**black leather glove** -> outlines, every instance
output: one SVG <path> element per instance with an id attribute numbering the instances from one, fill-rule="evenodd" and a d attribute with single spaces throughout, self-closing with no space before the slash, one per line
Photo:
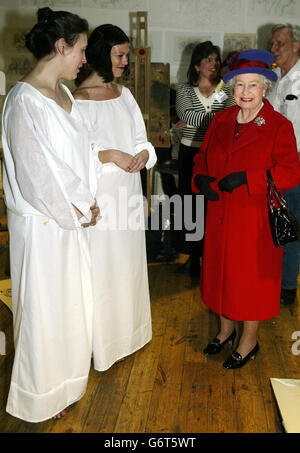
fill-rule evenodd
<path id="1" fill-rule="evenodd" d="M 237 172 L 235 173 L 231 173 L 227 175 L 220 181 L 219 180 L 218 186 L 221 191 L 225 191 L 230 193 L 234 192 L 232 191 L 243 184 L 247 184 L 247 179 L 246 172 Z"/>
<path id="2" fill-rule="evenodd" d="M 217 192 L 212 189 L 209 184 L 211 182 L 216 180 L 216 178 L 208 176 L 208 175 L 199 174 L 195 176 L 194 181 L 195 184 L 203 195 L 206 196 L 209 201 L 215 201 L 219 200 L 219 196 Z"/>

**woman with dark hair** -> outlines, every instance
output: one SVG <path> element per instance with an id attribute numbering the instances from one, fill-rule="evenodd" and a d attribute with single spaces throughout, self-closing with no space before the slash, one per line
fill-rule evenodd
<path id="1" fill-rule="evenodd" d="M 195 210 L 196 199 L 193 195 L 190 182 L 192 177 L 193 159 L 200 147 L 210 123 L 216 113 L 234 104 L 234 100 L 231 91 L 223 82 L 220 75 L 221 60 L 219 48 L 209 41 L 197 44 L 193 51 L 187 74 L 188 83 L 182 84 L 178 86 L 176 98 L 176 108 L 177 114 L 180 120 L 176 128 L 182 130 L 182 135 L 178 158 L 179 178 L 178 189 L 183 201 L 185 195 L 193 196 L 193 206 Z M 185 251 L 190 255 L 189 261 L 177 269 L 176 273 L 184 273 L 189 271 L 191 275 L 199 275 L 199 259 L 201 252 L 201 243 L 187 242 Z"/>
<path id="2" fill-rule="evenodd" d="M 92 154 L 89 148 L 89 139 L 78 108 L 69 90 L 60 82 L 61 78 L 74 80 L 85 61 L 88 25 L 86 21 L 71 13 L 43 8 L 38 10 L 38 22 L 26 37 L 26 44 L 37 60 L 34 69 L 11 89 L 5 102 L 3 113 L 3 147 L 4 155 L 3 184 L 8 212 L 8 224 L 10 239 L 11 276 L 14 324 L 15 355 L 7 406 L 7 411 L 14 416 L 30 422 L 40 422 L 52 417 L 59 418 L 65 413 L 65 408 L 82 397 L 86 388 L 91 360 L 93 299 L 91 283 L 89 249 L 89 226 L 94 225 L 100 212 L 95 203 L 96 179 Z"/>
<path id="3" fill-rule="evenodd" d="M 114 78 L 120 78 L 128 66 L 129 39 L 119 27 L 106 23 L 96 28 L 90 36 L 87 49 L 87 60 L 93 71 L 74 93 L 81 113 L 86 119 L 90 132 L 90 140 L 100 145 L 102 150 L 94 155 L 98 158 L 98 191 L 96 196 L 103 220 L 91 232 L 92 266 L 95 298 L 93 344 L 93 360 L 95 369 L 102 371 L 107 369 L 114 363 L 139 349 L 152 339 L 150 303 L 147 270 L 144 223 L 144 211 L 140 172 L 144 167 L 151 168 L 156 162 L 155 150 L 148 140 L 142 115 L 137 103 L 131 93 L 126 87 L 114 82 Z"/>

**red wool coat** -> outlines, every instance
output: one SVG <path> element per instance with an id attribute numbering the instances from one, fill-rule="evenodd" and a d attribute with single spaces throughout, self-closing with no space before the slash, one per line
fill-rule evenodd
<path id="1" fill-rule="evenodd" d="M 216 114 L 209 128 L 198 154 L 194 158 L 192 186 L 194 193 L 200 192 L 193 182 L 196 174 L 205 174 L 217 178 L 210 186 L 219 193 L 220 200 L 213 202 L 208 201 L 204 238 L 204 248 L 200 287 L 204 303 L 212 310 L 233 320 L 265 320 L 279 315 L 283 248 L 276 248 L 273 243 L 270 230 L 267 205 L 267 187 L 266 170 L 270 169 L 277 188 L 281 191 L 295 187 L 300 181 L 300 165 L 292 123 L 275 111 L 267 100 L 258 115 L 263 118 L 264 123 L 260 125 L 253 122 L 234 144 L 233 139 L 238 106 L 234 106 Z M 218 182 L 229 173 L 246 171 L 248 184 L 236 188 L 232 193 L 220 192 L 218 188 Z"/>

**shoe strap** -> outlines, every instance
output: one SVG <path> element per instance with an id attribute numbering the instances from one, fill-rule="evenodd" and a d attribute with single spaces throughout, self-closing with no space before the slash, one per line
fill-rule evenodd
<path id="1" fill-rule="evenodd" d="M 237 351 L 235 351 L 232 353 L 232 357 L 237 361 L 241 361 L 242 359 L 241 353 L 240 355 Z"/>

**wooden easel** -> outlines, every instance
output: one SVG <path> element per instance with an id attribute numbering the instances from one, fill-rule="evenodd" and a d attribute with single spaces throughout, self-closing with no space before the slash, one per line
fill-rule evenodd
<path id="1" fill-rule="evenodd" d="M 148 33 L 147 12 L 137 12 L 137 45 L 135 49 L 135 68 L 134 73 L 135 75 L 134 79 L 135 87 L 135 97 L 141 109 L 145 123 L 148 137 L 150 133 L 149 125 L 150 115 L 150 85 L 151 63 L 151 49 L 148 45 Z M 150 179 L 150 171 L 147 171 L 147 190 L 148 214 L 150 214 L 151 188 Z"/>
<path id="2" fill-rule="evenodd" d="M 143 114 L 143 115 L 148 135 L 149 133 L 150 105 L 150 85 L 151 63 L 151 49 L 148 45 L 148 35 L 147 12 L 137 12 L 137 46 L 135 49 L 135 95 Z"/>

